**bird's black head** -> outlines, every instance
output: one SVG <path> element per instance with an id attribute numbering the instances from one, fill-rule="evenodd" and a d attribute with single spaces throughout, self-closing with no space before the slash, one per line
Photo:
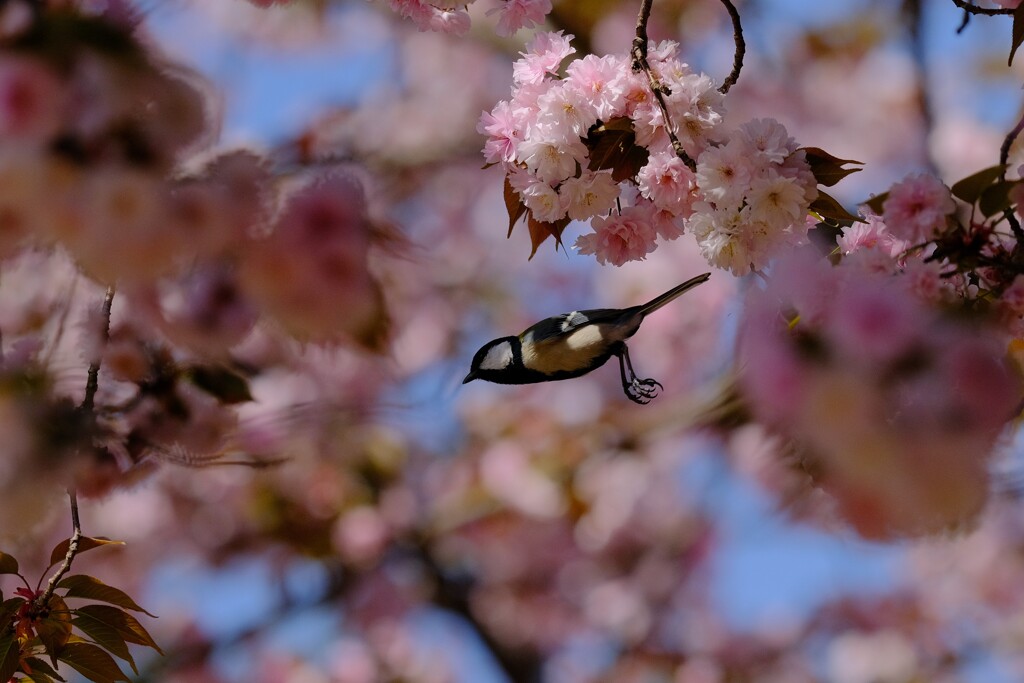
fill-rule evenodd
<path id="1" fill-rule="evenodd" d="M 519 339 L 515 337 L 505 337 L 490 341 L 478 350 L 472 361 L 470 371 L 463 380 L 463 384 L 478 379 L 500 383 L 509 383 L 508 377 L 519 367 L 521 361 L 517 361 L 517 354 L 515 350 L 519 344 Z"/>

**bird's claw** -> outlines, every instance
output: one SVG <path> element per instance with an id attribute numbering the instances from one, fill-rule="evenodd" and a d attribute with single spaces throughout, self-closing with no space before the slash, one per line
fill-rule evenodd
<path id="1" fill-rule="evenodd" d="M 645 405 L 658 395 L 659 390 L 663 390 L 664 387 L 654 379 L 648 378 L 642 379 L 638 378 L 634 378 L 630 384 L 625 387 L 625 393 L 630 400 L 641 405 Z"/>

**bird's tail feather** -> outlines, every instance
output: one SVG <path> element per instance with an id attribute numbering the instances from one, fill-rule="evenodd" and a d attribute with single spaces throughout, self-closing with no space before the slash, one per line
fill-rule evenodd
<path id="1" fill-rule="evenodd" d="M 640 307 L 639 313 L 645 316 L 667 304 L 694 287 L 707 281 L 712 273 L 708 272 L 692 278 L 662 294 Z"/>

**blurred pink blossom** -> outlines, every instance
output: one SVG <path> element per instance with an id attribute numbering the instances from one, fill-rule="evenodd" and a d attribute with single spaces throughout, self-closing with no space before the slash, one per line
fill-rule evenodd
<path id="1" fill-rule="evenodd" d="M 887 227 L 897 238 L 905 240 L 915 245 L 932 238 L 945 227 L 946 216 L 956 210 L 956 205 L 948 188 L 934 176 L 922 174 L 911 174 L 891 187 L 889 194 L 883 205 L 883 218 Z"/>

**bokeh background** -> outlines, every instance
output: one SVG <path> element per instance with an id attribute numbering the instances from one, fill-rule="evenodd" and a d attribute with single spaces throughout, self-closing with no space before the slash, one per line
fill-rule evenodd
<path id="1" fill-rule="evenodd" d="M 525 229 L 508 230 L 499 168 L 482 169 L 477 117 L 509 94 L 512 63 L 530 35 L 498 38 L 481 2 L 468 36 L 421 33 L 378 2 L 302 2 L 260 9 L 242 0 L 140 0 L 144 34 L 169 57 L 203 75 L 219 125 L 212 146 L 255 148 L 284 169 L 342 165 L 360 174 L 374 216 L 401 236 L 372 262 L 391 318 L 391 340 L 382 352 L 304 345 L 287 349 L 289 370 L 257 376 L 239 430 L 283 462 L 270 468 L 165 466 L 144 481 L 81 502 L 85 532 L 125 540 L 128 546 L 80 557 L 82 571 L 122 582 L 158 619 L 144 622 L 167 655 L 140 657 L 141 681 L 573 683 L 591 681 L 912 683 L 918 681 L 998 682 L 1024 679 L 1024 512 L 1017 496 L 1018 448 L 1008 434 L 985 514 L 970 527 L 936 537 L 875 542 L 863 540 L 832 513 L 827 496 L 799 477 L 761 428 L 716 429 L 709 414 L 731 374 L 741 293 L 753 283 L 722 273 L 646 321 L 630 348 L 638 373 L 661 380 L 665 393 L 647 407 L 625 402 L 612 365 L 578 380 L 536 386 L 459 385 L 474 351 L 489 338 L 518 332 L 539 318 L 577 308 L 631 306 L 707 269 L 688 235 L 662 246 L 645 261 L 614 268 L 545 243 L 533 259 Z M 999 146 L 1021 111 L 1020 70 L 1005 67 L 1011 31 L 1008 17 L 974 17 L 960 32 L 964 14 L 945 0 L 738 1 L 748 49 L 743 73 L 726 100 L 730 121 L 776 117 L 799 142 L 866 165 L 833 189 L 849 209 L 913 170 L 935 170 L 947 183 L 998 162 Z M 677 40 L 690 66 L 721 80 L 732 65 L 733 39 L 727 15 L 716 0 L 655 0 L 651 38 Z M 548 27 L 574 34 L 578 54 L 625 52 L 632 40 L 638 3 L 617 0 L 557 1 Z M 60 504 L 29 528 L 0 528 L 25 565 L 45 566 L 46 551 L 68 531 Z M 566 245 L 580 232 L 570 224 Z"/>

